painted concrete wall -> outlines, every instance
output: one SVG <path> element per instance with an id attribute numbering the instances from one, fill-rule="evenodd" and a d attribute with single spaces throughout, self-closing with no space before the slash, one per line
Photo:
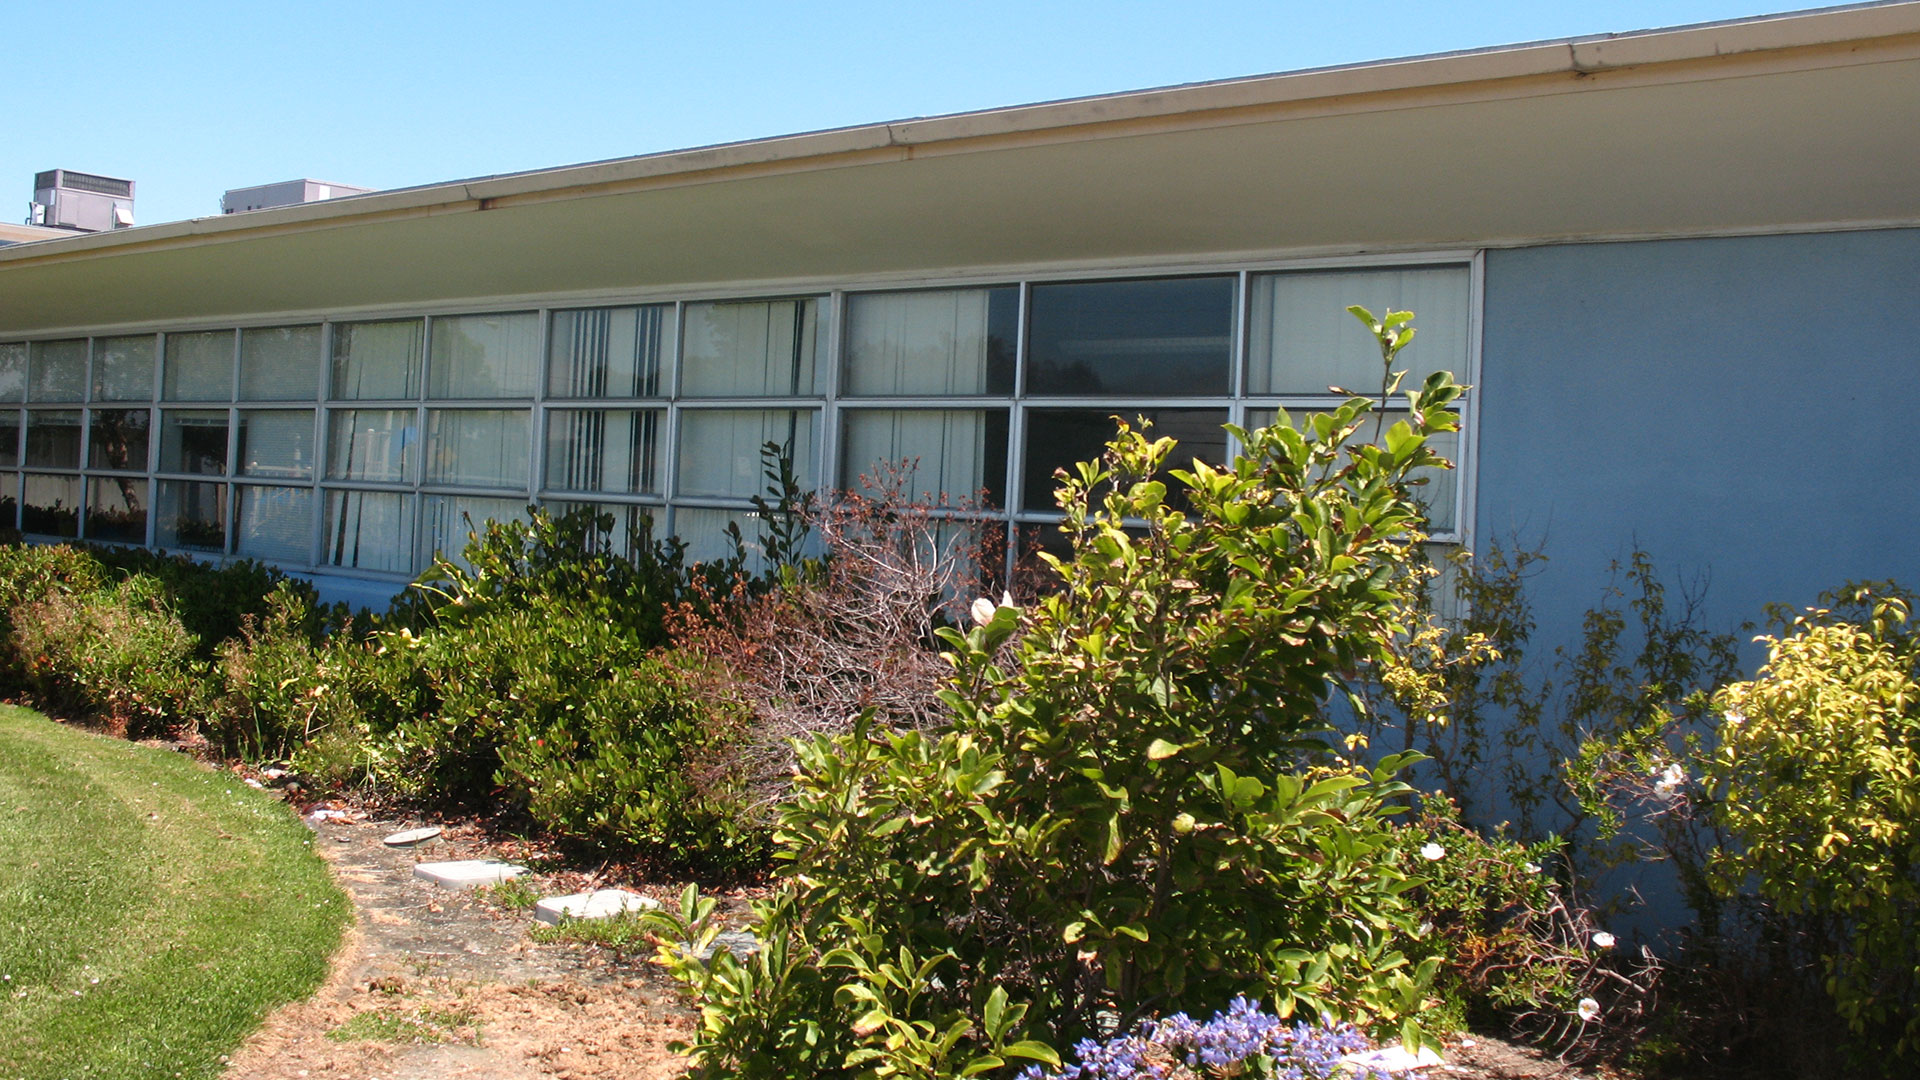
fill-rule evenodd
<path id="1" fill-rule="evenodd" d="M 1801 606 L 1848 579 L 1893 577 L 1920 588 L 1920 229 L 1565 246 L 1490 252 L 1487 257 L 1477 516 L 1477 541 L 1544 543 L 1550 561 L 1530 590 L 1541 620 L 1535 643 L 1570 641 L 1605 583 L 1607 564 L 1641 545 L 1670 581 L 1705 580 L 1708 624 L 1730 629 L 1772 600 Z"/>
<path id="2" fill-rule="evenodd" d="M 1560 246 L 1487 253 L 1476 542 L 1543 546 L 1549 560 L 1528 588 L 1539 622 L 1534 636 L 1536 676 L 1553 645 L 1577 645 L 1582 615 L 1602 597 L 1610 562 L 1644 548 L 1668 585 L 1704 585 L 1704 625 L 1728 632 L 1748 620 L 1761 624 L 1768 601 L 1803 606 L 1846 580 L 1893 578 L 1920 588 L 1920 294 L 1920 229 L 1870 232 Z M 1614 929 L 1652 934 L 1687 922 L 1687 910 L 1666 870 L 1644 865 L 1605 877 L 1602 891 L 1635 888 L 1652 906 L 1617 920 Z M 1763 657 L 1750 640 L 1741 655 L 1750 672 Z"/>

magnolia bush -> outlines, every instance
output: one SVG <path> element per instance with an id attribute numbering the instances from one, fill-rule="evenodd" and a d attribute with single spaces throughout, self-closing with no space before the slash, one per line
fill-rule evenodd
<path id="1" fill-rule="evenodd" d="M 1405 894 L 1417 877 L 1387 824 L 1409 791 L 1395 776 L 1411 754 L 1366 767 L 1341 762 L 1325 726 L 1329 700 L 1358 703 L 1355 683 L 1401 661 L 1395 650 L 1419 608 L 1423 514 L 1408 492 L 1417 470 L 1444 466 L 1428 439 L 1454 428 L 1458 384 L 1440 373 L 1406 394 L 1407 419 L 1386 427 L 1369 398 L 1255 431 L 1232 429 L 1242 454 L 1228 466 L 1172 469 L 1174 442 L 1122 423 L 1102 459 L 1058 475 L 1069 555 L 1052 559 L 1058 588 L 1029 608 L 981 604 L 971 630 L 942 629 L 954 670 L 943 697 L 953 719 L 943 730 L 893 730 L 871 723 L 805 744 L 778 835 L 779 888 L 751 922 L 764 948 L 745 958 L 710 948 L 720 929 L 712 902 L 691 896 L 660 922 L 663 962 L 695 992 L 703 1018 L 691 1055 L 701 1076 L 959 1076 L 1010 1069 L 1022 1060 L 1056 1068 L 1058 1047 L 1127 1030 L 1151 1012 L 1213 1008 L 1243 992 L 1266 999 L 1279 1017 L 1328 1015 L 1420 1039 L 1417 1017 L 1435 962 L 1410 963 L 1400 948 L 1415 928 Z M 1356 309 L 1378 339 L 1385 371 L 1414 333 L 1403 311 L 1379 320 Z"/>

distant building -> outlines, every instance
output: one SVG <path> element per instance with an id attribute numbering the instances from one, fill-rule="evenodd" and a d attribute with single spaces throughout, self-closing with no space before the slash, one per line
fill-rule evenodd
<path id="1" fill-rule="evenodd" d="M 310 179 L 299 179 L 288 181 L 229 190 L 222 197 L 222 214 L 231 214 L 277 207 L 324 201 L 365 193 L 373 189 L 323 182 Z"/>
<path id="2" fill-rule="evenodd" d="M 35 192 L 26 224 L 80 232 L 104 232 L 133 226 L 134 181 L 60 169 L 36 173 L 34 185 Z"/>

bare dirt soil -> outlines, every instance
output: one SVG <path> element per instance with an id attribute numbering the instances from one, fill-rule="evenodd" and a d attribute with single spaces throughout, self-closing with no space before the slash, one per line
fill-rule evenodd
<path id="1" fill-rule="evenodd" d="M 224 1076 L 231 1080 L 449 1080 L 462 1077 L 666 1080 L 684 1072 L 684 1060 L 666 1045 L 688 1034 L 693 1019 L 668 981 L 642 957 L 616 957 L 593 948 L 531 942 L 532 912 L 503 907 L 478 894 L 445 889 L 412 876 L 416 862 L 514 856 L 469 828 L 449 827 L 441 840 L 417 849 L 388 848 L 384 836 L 419 823 L 363 820 L 319 824 L 315 843 L 356 905 L 357 922 L 335 959 L 334 975 L 310 1000 L 279 1010 L 235 1055 Z M 534 874 L 527 879 L 543 896 L 578 891 L 598 883 L 581 874 Z"/>
<path id="2" fill-rule="evenodd" d="M 614 884 L 594 874 L 547 869 L 541 853 L 524 844 L 488 836 L 472 824 L 446 825 L 441 838 L 419 849 L 388 848 L 382 838 L 420 822 L 372 819 L 354 811 L 348 820 L 318 824 L 314 843 L 354 902 L 357 920 L 334 960 L 334 974 L 311 999 L 279 1010 L 232 1058 L 225 1080 L 454 1080 L 460 1078 L 599 1080 L 665 1080 L 682 1075 L 686 1062 L 666 1045 L 689 1035 L 694 1019 L 674 987 L 644 956 L 617 957 L 597 948 L 531 941 L 532 912 L 504 907 L 484 894 L 445 889 L 412 876 L 416 862 L 498 857 L 536 868 L 524 881 L 545 897 Z M 1520 1045 L 1476 1035 L 1448 1047 L 1446 1063 L 1417 1073 L 1437 1080 L 1592 1080 L 1589 1074 Z M 673 903 L 676 888 L 619 883 Z"/>

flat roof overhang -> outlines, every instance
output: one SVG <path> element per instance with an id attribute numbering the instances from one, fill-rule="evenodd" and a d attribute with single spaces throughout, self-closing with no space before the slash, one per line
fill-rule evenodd
<path id="1" fill-rule="evenodd" d="M 1920 3 L 1901 3 L 1272 76 L 817 133 L 439 185 L 0 249 L 0 334 L 11 336 L 403 305 L 979 272 L 1001 267 L 1524 244 L 1566 240 L 1920 223 L 1920 37 Z"/>

